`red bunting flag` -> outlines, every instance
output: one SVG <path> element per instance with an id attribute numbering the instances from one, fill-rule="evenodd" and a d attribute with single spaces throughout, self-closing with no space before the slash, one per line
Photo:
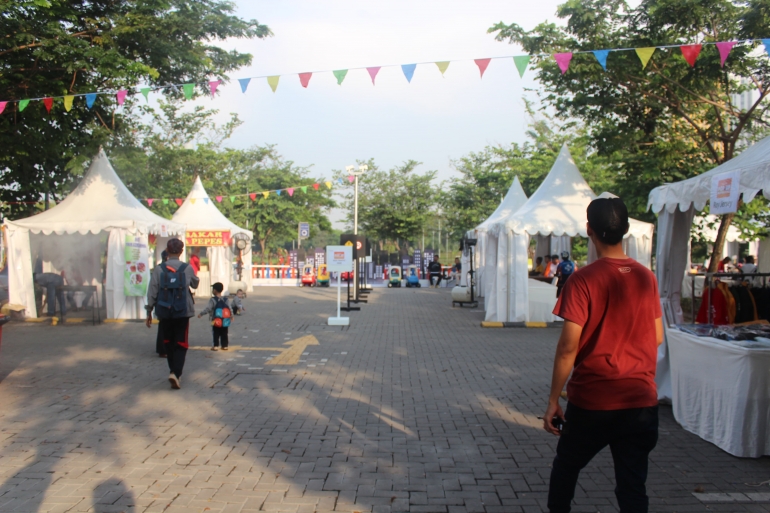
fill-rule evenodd
<path id="1" fill-rule="evenodd" d="M 720 63 L 721 67 L 723 67 L 732 49 L 736 42 L 717 42 L 716 45 L 720 55 Z"/>
<path id="2" fill-rule="evenodd" d="M 474 61 L 478 67 L 480 71 L 480 76 L 482 79 L 484 73 L 491 61 L 491 58 L 487 58 L 483 59 L 475 59 Z"/>
<path id="3" fill-rule="evenodd" d="M 249 195 L 250 199 L 253 201 L 257 200 L 256 199 L 256 193 L 252 193 L 250 194 Z"/>
<path id="4" fill-rule="evenodd" d="M 694 45 L 684 45 L 680 46 L 681 53 L 687 62 L 693 67 L 700 52 L 702 48 L 702 44 L 696 44 Z"/>
<path id="5" fill-rule="evenodd" d="M 382 67 L 368 67 L 367 70 L 371 78 L 373 85 L 375 84 L 375 78 L 381 68 Z"/>
<path id="6" fill-rule="evenodd" d="M 43 99 L 43 102 L 46 109 L 49 114 L 52 108 L 54 99 L 50 97 L 48 97 Z"/>
<path id="7" fill-rule="evenodd" d="M 183 202 L 183 199 L 177 198 L 176 197 L 175 201 L 179 207 L 180 206 L 181 206 Z"/>
<path id="8" fill-rule="evenodd" d="M 307 88 L 309 83 L 309 81 L 312 76 L 312 72 L 309 72 L 305 73 L 300 73 L 299 76 L 300 82 L 303 88 Z"/>
<path id="9" fill-rule="evenodd" d="M 350 175 L 349 177 L 348 175 L 348 179 L 350 183 L 353 183 L 355 179 L 355 176 L 354 175 Z"/>
<path id="10" fill-rule="evenodd" d="M 317 183 L 313 184 L 313 186 L 314 190 L 318 191 L 319 187 L 319 185 L 320 184 Z M 1 113 L 1 109 L 0 111 Z"/>
<path id="11" fill-rule="evenodd" d="M 151 207 L 154 200 L 155 199 L 149 198 L 145 201 L 147 201 L 148 205 L 149 206 Z"/>
<path id="12" fill-rule="evenodd" d="M 210 92 L 212 96 L 214 96 L 218 87 L 221 83 L 221 80 L 217 80 L 215 81 L 211 81 L 209 82 Z"/>
<path id="13" fill-rule="evenodd" d="M 0 115 L 3 112 L 8 102 L 7 101 L 4 101 L 0 102 Z"/>
<path id="14" fill-rule="evenodd" d="M 294 188 L 288 188 L 287 190 L 291 198 L 292 195 L 293 197 L 294 189 Z"/>
<path id="15" fill-rule="evenodd" d="M 221 203 L 223 199 L 223 196 L 216 196 L 216 201 L 219 203 Z"/>
<path id="16" fill-rule="evenodd" d="M 570 51 L 566 53 L 559 53 L 553 54 L 554 58 L 556 61 L 561 71 L 562 75 L 565 74 L 568 69 L 573 55 Z"/>

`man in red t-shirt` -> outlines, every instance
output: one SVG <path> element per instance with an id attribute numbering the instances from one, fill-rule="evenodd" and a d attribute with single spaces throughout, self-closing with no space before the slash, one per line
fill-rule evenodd
<path id="1" fill-rule="evenodd" d="M 573 273 L 564 286 L 553 313 L 565 320 L 556 351 L 549 402 L 544 417 L 544 429 L 560 437 L 551 473 L 548 501 L 549 510 L 553 513 L 570 511 L 579 473 L 601 449 L 609 444 L 615 465 L 616 495 L 620 509 L 625 513 L 648 511 L 648 500 L 645 487 L 649 453 L 656 446 L 658 434 L 658 406 L 655 376 L 658 345 L 663 341 L 663 326 L 657 282 L 653 273 L 627 256 L 622 250 L 622 240 L 629 227 L 627 208 L 619 198 L 601 198 L 592 201 L 587 210 L 587 233 L 597 250 L 599 260 Z M 571 373 L 567 389 L 568 403 L 565 414 L 559 404 L 559 396 Z M 553 423 L 556 417 L 564 423 L 561 430 Z"/>

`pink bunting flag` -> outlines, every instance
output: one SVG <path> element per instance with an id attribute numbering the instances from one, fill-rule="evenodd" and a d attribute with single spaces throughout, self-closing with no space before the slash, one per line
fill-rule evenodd
<path id="1" fill-rule="evenodd" d="M 309 83 L 309 81 L 312 76 L 312 72 L 309 72 L 305 73 L 300 73 L 299 76 L 300 82 L 303 88 L 307 88 Z"/>
<path id="2" fill-rule="evenodd" d="M 319 187 L 319 185 L 320 184 L 317 183 L 313 184 L 313 186 L 314 190 L 318 191 Z"/>
<path id="3" fill-rule="evenodd" d="M 348 179 L 350 183 L 353 183 L 355 179 L 355 176 L 354 175 L 350 175 L 349 177 L 348 175 Z"/>
<path id="4" fill-rule="evenodd" d="M 145 201 L 147 201 L 148 205 L 149 206 L 151 207 L 154 200 L 155 199 L 149 198 Z"/>
<path id="5" fill-rule="evenodd" d="M 48 97 L 43 99 L 43 102 L 46 109 L 49 114 L 52 108 L 54 99 L 50 97 Z"/>
<path id="6" fill-rule="evenodd" d="M 215 81 L 211 81 L 209 82 L 210 92 L 212 96 L 214 96 L 218 87 L 221 83 L 221 80 L 217 80 Z"/>
<path id="7" fill-rule="evenodd" d="M 373 85 L 375 84 L 375 79 L 381 67 L 368 67 L 367 70 L 371 78 Z"/>
<path id="8" fill-rule="evenodd" d="M 183 202 L 183 199 L 177 198 L 176 197 L 175 201 L 178 206 L 181 206 Z"/>
<path id="9" fill-rule="evenodd" d="M 4 101 L 0 102 L 0 115 L 3 112 L 8 102 L 7 101 Z"/>
<path id="10" fill-rule="evenodd" d="M 684 45 L 680 46 L 681 53 L 690 66 L 693 67 L 700 52 L 703 46 L 699 44 L 693 45 Z"/>
<path id="11" fill-rule="evenodd" d="M 126 90 L 120 90 L 116 92 L 117 101 L 118 105 L 122 106 L 125 101 L 128 91 Z"/>
<path id="12" fill-rule="evenodd" d="M 256 193 L 253 193 L 249 194 L 249 196 L 252 201 L 256 201 L 256 195 L 257 197 Z"/>
<path id="13" fill-rule="evenodd" d="M 736 42 L 717 42 L 716 45 L 720 55 L 720 61 L 721 67 L 723 67 L 732 49 Z"/>
<path id="14" fill-rule="evenodd" d="M 552 54 L 562 72 L 562 75 L 565 74 L 568 69 L 573 55 L 571 52 L 561 53 Z"/>
<path id="15" fill-rule="evenodd" d="M 215 198 L 218 203 L 221 203 L 223 199 L 223 196 L 216 196 Z"/>
<path id="16" fill-rule="evenodd" d="M 287 190 L 291 198 L 292 195 L 293 197 L 294 189 L 294 188 L 288 188 Z"/>
<path id="17" fill-rule="evenodd" d="M 480 71 L 480 76 L 482 79 L 484 73 L 491 61 L 491 58 L 487 58 L 483 59 L 475 59 L 474 61 L 478 67 Z"/>

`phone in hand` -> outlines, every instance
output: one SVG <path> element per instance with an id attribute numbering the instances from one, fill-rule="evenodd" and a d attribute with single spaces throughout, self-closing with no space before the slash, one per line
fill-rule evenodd
<path id="1" fill-rule="evenodd" d="M 562 432 L 566 423 L 558 416 L 554 416 L 552 419 L 551 424 L 557 429 L 561 432 Z"/>

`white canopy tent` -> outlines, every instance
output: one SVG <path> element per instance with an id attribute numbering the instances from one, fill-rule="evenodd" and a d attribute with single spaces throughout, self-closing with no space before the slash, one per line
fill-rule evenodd
<path id="1" fill-rule="evenodd" d="M 172 221 L 185 225 L 188 232 L 199 231 L 218 231 L 229 232 L 230 236 L 237 234 L 245 234 L 251 239 L 252 235 L 249 230 L 239 227 L 224 216 L 209 197 L 199 177 L 196 177 L 193 187 L 185 200 L 172 217 Z M 234 255 L 228 245 L 207 247 L 209 262 L 210 283 L 222 282 L 226 291 L 232 279 Z M 251 254 L 244 259 L 243 275 L 247 283 L 251 283 Z M 205 295 L 210 291 L 202 289 L 198 294 Z"/>
<path id="2" fill-rule="evenodd" d="M 4 222 L 8 238 L 9 302 L 24 305 L 27 317 L 37 317 L 32 270 L 33 260 L 31 246 L 35 246 L 43 260 L 44 267 L 54 271 L 67 271 L 71 279 L 74 269 L 89 285 L 97 285 L 101 298 L 101 272 L 100 257 L 104 252 L 101 234 L 107 234 L 106 303 L 108 318 L 143 318 L 146 297 L 125 297 L 124 292 L 125 249 L 126 235 L 140 235 L 147 245 L 148 234 L 183 236 L 185 231 L 184 225 L 160 217 L 143 206 L 130 192 L 116 174 L 104 152 L 100 149 L 80 183 L 66 198 L 53 208 L 28 218 Z"/>
<path id="3" fill-rule="evenodd" d="M 497 254 L 497 246 L 489 247 L 487 233 L 491 224 L 507 217 L 520 208 L 528 200 L 521 185 L 518 176 L 515 176 L 511 186 L 500 204 L 490 216 L 473 230 L 466 233 L 467 238 L 477 238 L 477 244 L 474 250 L 474 267 L 476 271 L 476 288 L 475 293 L 477 297 L 484 297 L 486 289 L 489 285 L 489 280 L 494 278 L 494 271 Z M 469 269 L 467 252 L 463 252 L 463 269 Z M 489 271 L 487 266 L 492 267 Z"/>
<path id="4" fill-rule="evenodd" d="M 586 210 L 588 205 L 596 196 L 582 177 L 565 143 L 554 164 L 541 185 L 520 209 L 505 218 L 490 224 L 488 232 L 488 244 L 497 243 L 497 254 L 494 287 L 489 287 L 485 300 L 487 321 L 520 322 L 551 319 L 533 319 L 529 312 L 528 255 L 530 237 L 538 235 L 560 237 L 586 236 Z M 633 238 L 634 255 L 630 255 L 648 267 L 651 250 L 653 224 L 633 220 L 626 238 Z"/>

